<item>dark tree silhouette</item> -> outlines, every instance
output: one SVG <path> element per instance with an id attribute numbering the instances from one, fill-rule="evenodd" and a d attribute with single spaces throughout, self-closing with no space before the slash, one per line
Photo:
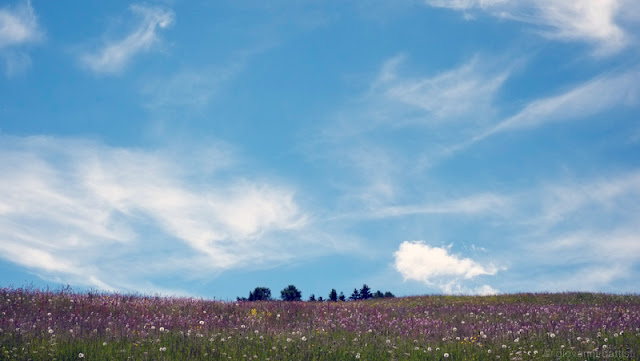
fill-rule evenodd
<path id="1" fill-rule="evenodd" d="M 373 294 L 373 298 L 375 299 L 380 298 L 384 298 L 384 293 L 383 293 L 379 290 L 378 290 Z"/>
<path id="2" fill-rule="evenodd" d="M 349 296 L 349 300 L 358 300 L 360 298 L 360 294 L 358 290 L 355 287 L 354 290 L 350 297 Z"/>
<path id="3" fill-rule="evenodd" d="M 254 291 L 249 293 L 249 301 L 262 301 L 271 300 L 271 292 L 269 288 L 265 287 L 256 287 Z"/>
<path id="4" fill-rule="evenodd" d="M 391 298 L 395 297 L 394 294 L 389 291 L 387 291 L 386 293 L 385 291 L 384 297 L 387 298 Z"/>
<path id="5" fill-rule="evenodd" d="M 338 295 L 335 289 L 332 289 L 329 295 L 329 301 L 336 302 L 338 299 Z"/>
<path id="6" fill-rule="evenodd" d="M 313 302 L 317 301 L 316 300 L 315 295 L 313 294 L 311 294 L 308 301 Z"/>
<path id="7" fill-rule="evenodd" d="M 339 296 L 338 299 L 340 301 L 344 301 L 342 302 L 346 301 L 346 298 L 343 292 L 341 291 Z"/>
<path id="8" fill-rule="evenodd" d="M 367 284 L 363 284 L 363 285 L 359 292 L 359 299 L 363 299 L 364 300 L 372 298 L 371 290 L 369 286 Z"/>
<path id="9" fill-rule="evenodd" d="M 320 302 L 324 302 L 324 300 L 322 296 L 319 296 L 317 301 Z"/>
<path id="10" fill-rule="evenodd" d="M 281 291 L 281 299 L 284 301 L 300 301 L 302 297 L 301 293 L 294 285 L 290 285 Z"/>

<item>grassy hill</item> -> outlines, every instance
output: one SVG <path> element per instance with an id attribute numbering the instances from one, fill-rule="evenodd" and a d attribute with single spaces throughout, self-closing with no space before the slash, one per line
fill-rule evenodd
<path id="1" fill-rule="evenodd" d="M 93 293 L 53 292 L 28 289 L 3 288 L 0 294 L 0 360 L 359 360 L 637 360 L 640 356 L 640 296 L 583 293 L 515 294 L 492 296 L 420 296 L 348 302 L 294 302 L 272 301 L 250 302 L 225 302 L 197 299 Z"/>

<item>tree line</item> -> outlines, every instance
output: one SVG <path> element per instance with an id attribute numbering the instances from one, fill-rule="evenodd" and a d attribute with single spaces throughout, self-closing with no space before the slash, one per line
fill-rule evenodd
<path id="1" fill-rule="evenodd" d="M 320 295 L 317 299 L 314 294 L 311 294 L 308 301 L 313 302 L 322 302 L 327 301 L 331 302 L 344 301 L 350 301 L 383 298 L 391 298 L 395 297 L 390 291 L 383 292 L 379 290 L 372 293 L 371 287 L 364 283 L 361 289 L 354 288 L 352 294 L 347 298 L 342 291 L 338 294 L 335 288 L 331 290 L 326 300 Z M 266 287 L 256 287 L 254 290 L 249 292 L 249 297 L 237 297 L 237 301 L 266 301 L 273 300 L 270 289 Z M 280 299 L 284 301 L 302 301 L 302 293 L 295 285 L 289 285 L 280 291 Z"/>

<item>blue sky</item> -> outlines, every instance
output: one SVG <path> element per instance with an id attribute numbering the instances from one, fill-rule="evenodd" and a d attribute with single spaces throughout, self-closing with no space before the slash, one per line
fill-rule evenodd
<path id="1" fill-rule="evenodd" d="M 569 291 L 638 292 L 640 265 L 640 7 L 635 0 L 583 0 L 564 2 L 546 0 L 250 1 L 86 1 L 63 5 L 58 2 L 11 0 L 0 5 L 0 284 L 79 288 L 233 299 L 259 286 L 269 287 L 276 296 L 288 283 L 298 286 L 304 295 L 327 296 L 332 287 L 347 294 L 363 284 L 399 295 L 454 293 L 483 294 L 528 291 Z"/>

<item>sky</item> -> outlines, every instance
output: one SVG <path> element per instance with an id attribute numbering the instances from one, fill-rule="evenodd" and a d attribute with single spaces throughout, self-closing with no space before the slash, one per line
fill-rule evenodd
<path id="1" fill-rule="evenodd" d="M 640 6 L 636 0 L 375 0 L 331 1 L 327 0 L 105 1 L 58 2 L 41 0 L 10 0 L 0 3 L 0 286 L 56 287 L 232 300 L 259 286 L 269 287 L 276 298 L 289 283 L 297 286 L 306 300 L 311 294 L 327 297 L 332 287 L 348 295 L 362 284 L 398 295 L 587 291 L 622 293 L 639 293 L 640 259 Z"/>

